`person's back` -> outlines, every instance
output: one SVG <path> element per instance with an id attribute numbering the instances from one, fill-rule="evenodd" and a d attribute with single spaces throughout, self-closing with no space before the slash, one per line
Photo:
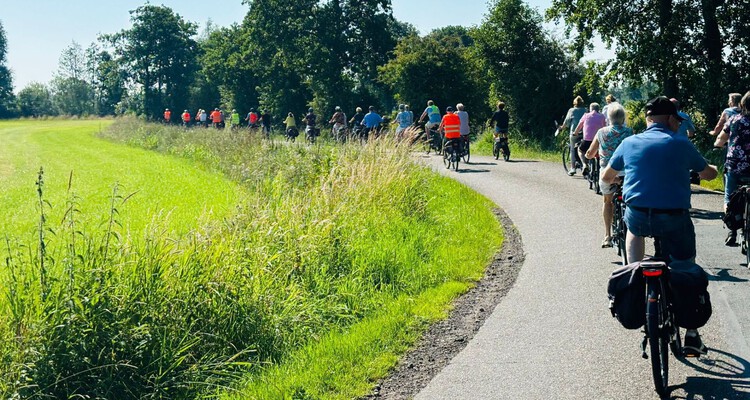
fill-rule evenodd
<path id="1" fill-rule="evenodd" d="M 597 110 L 592 110 L 592 111 L 584 115 L 579 122 L 579 126 L 583 125 L 582 126 L 583 134 L 583 141 L 592 141 L 599 129 L 603 128 L 607 125 L 605 116 Z"/>
<path id="2" fill-rule="evenodd" d="M 434 105 L 429 106 L 424 110 L 427 114 L 429 123 L 440 123 L 441 121 L 441 117 L 439 109 L 436 105 L 432 104 Z"/>
<path id="3" fill-rule="evenodd" d="M 289 113 L 287 117 L 284 121 L 287 129 L 294 127 L 296 128 L 296 122 L 294 117 L 292 113 Z"/>
<path id="4" fill-rule="evenodd" d="M 316 123 L 317 117 L 313 112 L 308 112 L 310 113 L 306 114 L 305 119 L 306 125 L 311 127 L 315 127 Z"/>
<path id="5" fill-rule="evenodd" d="M 468 112 L 467 112 L 462 109 L 458 109 L 460 110 L 455 113 L 459 118 L 460 122 L 460 132 L 461 136 L 468 136 L 470 132 L 469 121 L 469 117 Z"/>
<path id="6" fill-rule="evenodd" d="M 272 117 L 269 112 L 264 112 L 261 116 L 261 121 L 263 126 L 266 127 L 270 127 L 271 125 Z"/>
<path id="7" fill-rule="evenodd" d="M 382 121 L 382 117 L 376 113 L 374 109 L 370 109 L 370 110 L 364 117 L 362 122 L 365 127 L 371 129 L 377 128 Z"/>
<path id="8" fill-rule="evenodd" d="M 576 129 L 581 119 L 586 113 L 586 107 L 573 107 L 569 109 L 565 119 L 562 126 L 569 128 L 569 134 L 574 135 Z"/>
<path id="9" fill-rule="evenodd" d="M 508 112 L 503 109 L 499 109 L 495 111 L 491 119 L 495 126 L 496 133 L 507 133 L 509 128 L 509 116 Z"/>
<path id="10" fill-rule="evenodd" d="M 460 118 L 457 114 L 453 113 L 452 107 L 449 107 L 445 115 L 443 116 L 441 124 L 444 129 L 445 134 L 445 138 L 449 140 L 461 138 L 460 131 L 460 127 L 461 123 Z"/>
<path id="11" fill-rule="evenodd" d="M 626 138 L 618 147 L 609 163 L 612 168 L 624 172 L 623 198 L 628 205 L 645 208 L 662 209 L 689 209 L 691 191 L 689 183 L 691 169 L 701 172 L 705 167 L 705 162 L 697 151 L 690 152 L 691 142 L 674 137 L 670 129 L 658 124 L 654 124 L 642 133 Z"/>

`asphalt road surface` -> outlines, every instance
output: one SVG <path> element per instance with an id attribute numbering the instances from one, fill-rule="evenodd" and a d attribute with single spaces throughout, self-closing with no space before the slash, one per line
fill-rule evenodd
<path id="1" fill-rule="evenodd" d="M 439 156 L 422 156 L 423 161 L 484 195 L 505 209 L 522 236 L 526 258 L 516 283 L 468 345 L 415 398 L 422 399 L 656 399 L 649 360 L 641 359 L 640 345 L 643 335 L 640 331 L 623 329 L 609 312 L 606 288 L 610 272 L 620 264 L 615 250 L 599 248 L 604 235 L 600 199 L 580 176 L 567 177 L 561 164 L 521 160 L 497 161 L 493 158 L 473 156 L 471 164 L 460 163 L 459 171 L 446 171 Z M 722 195 L 693 187 L 692 214 L 697 236 L 697 262 L 711 274 L 709 289 L 713 305 L 713 317 L 700 331 L 710 353 L 698 359 L 678 360 L 670 357 L 670 382 L 672 399 L 750 399 L 750 272 L 739 249 L 724 246 L 725 230 L 721 221 Z"/>

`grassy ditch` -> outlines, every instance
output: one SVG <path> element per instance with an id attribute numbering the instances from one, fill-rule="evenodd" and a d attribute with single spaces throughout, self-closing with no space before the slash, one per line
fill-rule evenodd
<path id="1" fill-rule="evenodd" d="M 141 237 L 119 242 L 119 224 L 110 222 L 101 234 L 78 234 L 80 212 L 67 213 L 57 234 L 31 243 L 7 246 L 9 271 L 0 325 L 0 391 L 5 397 L 192 398 L 205 395 L 244 398 L 352 398 L 366 393 L 428 324 L 445 313 L 451 299 L 471 286 L 502 242 L 502 232 L 486 199 L 458 184 L 411 163 L 408 150 L 383 142 L 363 146 L 293 145 L 263 141 L 244 132 L 203 129 L 187 130 L 122 120 L 101 135 L 112 141 L 176 156 L 197 165 L 205 172 L 221 172 L 249 192 L 232 214 L 181 236 L 154 229 Z M 111 195 L 109 221 L 120 222 L 124 196 Z"/>

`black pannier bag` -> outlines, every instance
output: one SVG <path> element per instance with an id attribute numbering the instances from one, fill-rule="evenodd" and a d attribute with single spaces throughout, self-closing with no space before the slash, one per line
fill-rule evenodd
<path id="1" fill-rule="evenodd" d="M 608 295 L 610 302 L 610 310 L 613 316 L 619 321 L 621 325 L 627 329 L 638 329 L 645 324 L 646 303 L 645 300 L 645 280 L 639 268 L 641 262 L 635 262 L 614 270 L 609 279 L 608 288 Z"/>
<path id="2" fill-rule="evenodd" d="M 705 325 L 711 317 L 712 311 L 709 294 L 707 290 L 708 282 L 708 276 L 701 266 L 694 263 L 685 261 L 675 261 L 670 264 L 670 273 L 671 301 L 676 323 L 679 327 L 687 329 L 696 329 Z"/>
<path id="3" fill-rule="evenodd" d="M 744 219 L 745 204 L 747 200 L 744 189 L 741 188 L 733 192 L 730 196 L 726 211 L 722 219 L 726 227 L 731 230 L 743 229 Z"/>

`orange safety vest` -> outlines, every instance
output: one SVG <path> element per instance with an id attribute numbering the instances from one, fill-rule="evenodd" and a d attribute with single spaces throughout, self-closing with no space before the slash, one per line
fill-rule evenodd
<path id="1" fill-rule="evenodd" d="M 165 111 L 164 114 L 164 119 L 167 120 L 171 120 L 171 111 Z"/>
<path id="2" fill-rule="evenodd" d="M 448 113 L 444 115 L 442 120 L 446 139 L 453 139 L 460 138 L 460 118 L 457 114 L 453 113 Z"/>
<path id="3" fill-rule="evenodd" d="M 189 113 L 186 112 L 182 114 L 182 118 L 184 122 L 189 122 L 191 121 L 191 117 Z"/>
<path id="4" fill-rule="evenodd" d="M 218 111 L 213 111 L 211 114 L 211 118 L 214 123 L 217 123 L 222 122 L 221 115 L 222 114 Z"/>

